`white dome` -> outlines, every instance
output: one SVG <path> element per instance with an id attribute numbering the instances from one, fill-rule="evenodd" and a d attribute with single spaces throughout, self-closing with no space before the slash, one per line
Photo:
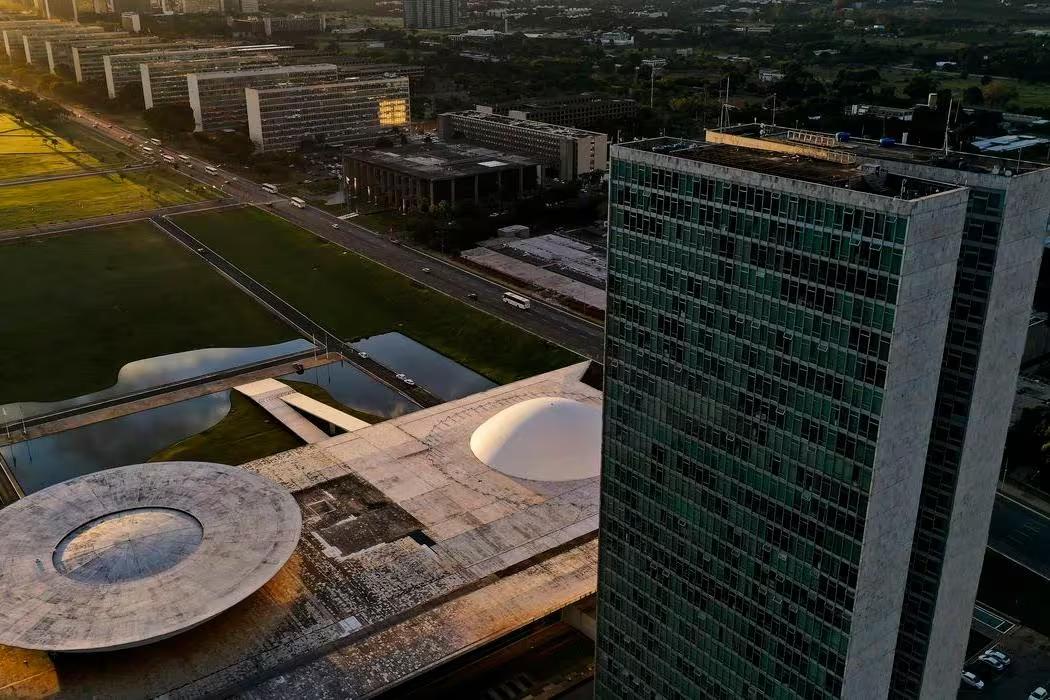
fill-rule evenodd
<path id="1" fill-rule="evenodd" d="M 480 425 L 472 434 L 470 445 L 476 457 L 491 468 L 513 477 L 542 481 L 566 481 L 598 476 L 600 470 L 601 412 L 598 407 L 570 399 L 555 397 L 543 397 L 524 401 L 503 410 Z"/>

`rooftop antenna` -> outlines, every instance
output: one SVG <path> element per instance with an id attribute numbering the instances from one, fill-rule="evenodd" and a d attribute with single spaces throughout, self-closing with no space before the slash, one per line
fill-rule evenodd
<path id="1" fill-rule="evenodd" d="M 944 132 L 944 139 L 943 143 L 944 155 L 947 156 L 949 152 L 949 142 L 948 138 L 949 134 L 949 129 L 951 121 L 951 116 L 954 100 L 952 97 L 949 102 L 949 103 Z"/>

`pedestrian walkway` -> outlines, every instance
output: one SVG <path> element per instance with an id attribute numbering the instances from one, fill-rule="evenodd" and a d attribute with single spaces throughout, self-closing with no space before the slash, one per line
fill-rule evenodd
<path id="1" fill-rule="evenodd" d="M 296 391 L 286 384 L 275 379 L 268 378 L 235 387 L 236 390 L 250 398 L 306 443 L 311 444 L 327 440 L 330 436 L 307 418 L 306 414 L 327 422 L 344 431 L 351 432 L 370 425 L 361 420 Z"/>

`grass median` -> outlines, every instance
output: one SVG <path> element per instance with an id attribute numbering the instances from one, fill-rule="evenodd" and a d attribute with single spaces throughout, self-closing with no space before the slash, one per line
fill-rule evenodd
<path id="1" fill-rule="evenodd" d="M 201 186 L 161 168 L 147 169 L 0 187 L 0 230 L 25 228 L 86 218 L 144 210 L 202 200 L 210 196 Z"/>
<path id="2" fill-rule="evenodd" d="M 254 208 L 179 216 L 178 223 L 223 256 L 320 323 L 347 340 L 396 330 L 497 382 L 505 383 L 580 361 L 579 356 L 523 330 L 433 290 L 416 287 L 406 277 L 326 241 L 293 224 Z"/>
<path id="3" fill-rule="evenodd" d="M 4 362 L 0 363 L 0 404 L 18 401 L 55 401 L 97 391 L 115 383 L 120 367 L 134 360 L 207 347 L 243 347 L 274 344 L 296 338 L 295 334 L 193 254 L 145 221 L 114 227 L 82 230 L 43 238 L 26 239 L 0 244 L 0 267 L 4 272 L 5 309 L 2 317 Z"/>

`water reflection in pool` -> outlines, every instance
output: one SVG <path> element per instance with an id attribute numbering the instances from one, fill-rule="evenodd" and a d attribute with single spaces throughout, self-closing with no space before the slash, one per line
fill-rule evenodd
<path id="1" fill-rule="evenodd" d="M 400 333 L 392 332 L 371 337 L 354 343 L 354 347 L 364 350 L 374 359 L 397 372 L 406 374 L 439 398 L 448 401 L 464 397 L 497 386 L 494 382 L 460 364 Z"/>
<path id="2" fill-rule="evenodd" d="M 72 398 L 53 402 L 25 402 L 0 406 L 0 416 L 6 415 L 6 421 L 23 416 L 27 418 L 128 394 L 203 375 L 310 349 L 313 345 L 305 339 L 297 339 L 279 344 L 241 348 L 207 348 L 142 359 L 124 365 L 119 371 L 117 382 L 106 389 Z"/>
<path id="3" fill-rule="evenodd" d="M 340 361 L 308 369 L 302 374 L 287 374 L 278 379 L 312 383 L 325 389 L 335 399 L 346 406 L 379 416 L 389 418 L 398 416 L 417 410 L 419 406 L 395 391 L 373 379 L 349 363 Z"/>
<path id="4" fill-rule="evenodd" d="M 220 421 L 230 411 L 229 391 L 223 391 L 107 420 L 25 442 L 0 447 L 0 452 L 27 494 L 65 480 L 103 469 L 146 461 L 154 454 L 171 444 L 203 431 Z"/>

